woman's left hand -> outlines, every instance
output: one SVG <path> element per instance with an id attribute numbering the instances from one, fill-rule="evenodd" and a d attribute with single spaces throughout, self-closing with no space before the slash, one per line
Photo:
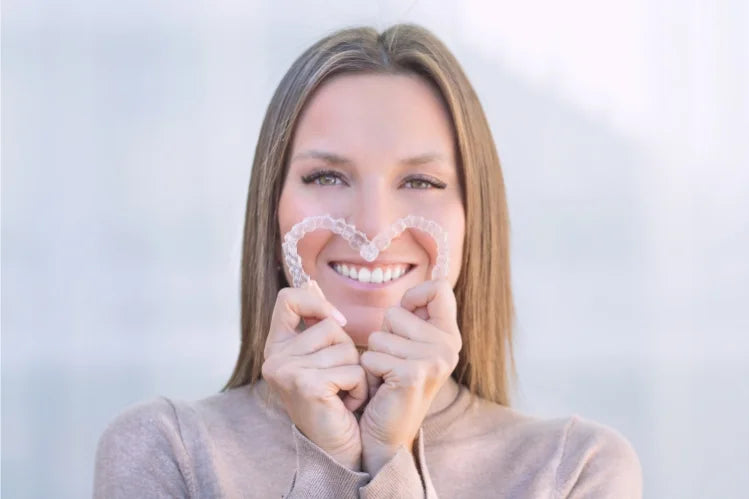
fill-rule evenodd
<path id="1" fill-rule="evenodd" d="M 382 331 L 371 333 L 367 349 L 360 357 L 360 363 L 366 372 L 370 385 L 370 400 L 359 422 L 362 445 L 362 463 L 364 470 L 374 476 L 402 445 L 410 452 L 423 421 L 435 396 L 456 367 L 462 342 L 457 322 L 457 304 L 452 288 L 446 279 L 427 281 L 407 291 L 402 298 L 400 307 L 391 307 L 386 311 Z"/>

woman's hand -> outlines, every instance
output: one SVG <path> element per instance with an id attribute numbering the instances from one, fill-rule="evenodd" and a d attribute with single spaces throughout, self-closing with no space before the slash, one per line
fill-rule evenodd
<path id="1" fill-rule="evenodd" d="M 373 476 L 397 451 L 401 444 L 412 453 L 414 440 L 434 398 L 456 366 L 462 342 L 457 322 L 457 308 L 454 294 L 448 280 L 440 279 L 425 282 L 407 291 L 401 301 L 401 307 L 391 307 L 386 311 L 382 332 L 373 332 L 369 338 L 368 350 L 361 355 L 360 361 L 367 373 L 371 398 L 359 422 L 363 449 L 363 468 Z M 376 386 L 381 377 L 382 385 Z"/>
<path id="2" fill-rule="evenodd" d="M 357 472 L 361 466 L 361 441 L 359 427 L 353 412 L 367 400 L 367 386 L 364 370 L 359 364 L 359 355 L 352 340 L 341 327 L 346 324 L 343 315 L 328 302 L 317 284 L 312 280 L 301 288 L 284 288 L 278 293 L 265 346 L 262 376 L 280 397 L 293 423 L 306 437 L 328 453 L 341 464 Z M 303 317 L 308 328 L 299 333 L 298 328 Z"/>

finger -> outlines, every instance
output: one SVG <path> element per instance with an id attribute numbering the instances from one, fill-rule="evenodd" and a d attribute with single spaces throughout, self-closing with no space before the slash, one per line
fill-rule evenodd
<path id="1" fill-rule="evenodd" d="M 316 281 L 311 279 L 302 283 L 301 289 L 307 289 L 315 295 L 326 301 L 327 300 L 324 294 L 319 286 Z M 321 319 L 313 317 L 303 317 L 302 320 L 306 329 L 318 323 Z"/>
<path id="2" fill-rule="evenodd" d="M 396 357 L 380 352 L 374 352 L 368 350 L 361 355 L 360 360 L 361 366 L 369 373 L 386 381 L 388 377 L 394 374 L 395 370 L 399 369 L 405 361 Z"/>
<path id="3" fill-rule="evenodd" d="M 333 316 L 341 325 L 345 325 L 345 317 L 331 304 L 322 298 L 314 291 L 307 288 L 283 288 L 279 292 L 275 303 L 271 321 L 269 337 L 267 341 L 273 343 L 284 341 L 296 335 L 296 329 L 303 317 L 309 317 L 323 319 Z"/>
<path id="4" fill-rule="evenodd" d="M 364 369 L 359 365 L 352 365 L 348 366 L 339 366 L 321 370 L 322 376 L 329 382 L 333 384 L 341 390 L 347 392 L 342 400 L 347 409 L 353 412 L 363 405 L 367 398 L 367 384 Z"/>
<path id="5" fill-rule="evenodd" d="M 432 351 L 429 344 L 408 339 L 392 333 L 380 331 L 377 331 L 370 334 L 368 341 L 368 350 L 385 353 L 403 359 L 418 359 L 429 358 L 433 356 Z"/>
<path id="6" fill-rule="evenodd" d="M 298 356 L 310 354 L 327 347 L 338 344 L 348 344 L 354 346 L 351 338 L 333 318 L 327 318 L 297 334 L 297 336 L 286 341 L 280 351 L 287 355 L 294 355 Z"/>
<path id="7" fill-rule="evenodd" d="M 434 325 L 417 317 L 407 310 L 401 307 L 390 307 L 385 311 L 382 330 L 417 342 L 432 343 L 441 340 L 440 336 L 446 334 L 442 332 Z"/>
<path id="8" fill-rule="evenodd" d="M 325 300 L 327 300 L 322 290 L 318 284 L 315 280 L 309 280 L 302 284 L 302 289 L 308 289 L 316 295 Z"/>
<path id="9" fill-rule="evenodd" d="M 323 369 L 348 365 L 359 365 L 359 354 L 352 342 L 348 343 L 341 343 L 323 348 L 313 353 L 299 357 L 300 358 L 290 360 L 301 367 Z"/>
<path id="10" fill-rule="evenodd" d="M 454 332 L 457 328 L 457 306 L 455 295 L 449 282 L 445 279 L 438 279 L 424 282 L 406 291 L 401 300 L 401 307 L 412 313 L 425 307 L 428 315 L 427 322 L 435 325 L 441 330 L 448 332 Z"/>

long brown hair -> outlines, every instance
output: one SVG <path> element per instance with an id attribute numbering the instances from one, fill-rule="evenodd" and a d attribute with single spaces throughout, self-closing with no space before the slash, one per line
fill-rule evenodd
<path id="1" fill-rule="evenodd" d="M 304 106 L 316 89 L 332 76 L 349 73 L 417 74 L 438 89 L 451 116 L 456 142 L 456 152 L 466 216 L 464 249 L 459 277 L 454 289 L 458 308 L 458 324 L 462 333 L 463 347 L 453 377 L 481 397 L 506 406 L 510 406 L 510 388 L 516 377 L 512 344 L 514 320 L 514 308 L 511 289 L 509 243 L 509 220 L 502 172 L 492 135 L 479 100 L 457 60 L 441 41 L 425 28 L 411 24 L 398 24 L 381 33 L 367 27 L 340 30 L 320 40 L 305 51 L 292 65 L 278 86 L 267 109 L 256 147 L 246 207 L 241 272 L 241 347 L 235 368 L 223 391 L 255 382 L 260 378 L 264 347 L 277 292 L 288 284 L 278 267 L 280 237 L 277 212 L 282 187 L 286 176 L 289 150 L 297 121 Z"/>

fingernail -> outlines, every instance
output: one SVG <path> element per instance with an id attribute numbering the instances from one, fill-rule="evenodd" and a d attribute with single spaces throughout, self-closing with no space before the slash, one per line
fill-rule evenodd
<path id="1" fill-rule="evenodd" d="M 347 323 L 347 321 L 345 317 L 337 308 L 333 307 L 332 308 L 332 314 L 333 316 L 342 327 Z"/>

